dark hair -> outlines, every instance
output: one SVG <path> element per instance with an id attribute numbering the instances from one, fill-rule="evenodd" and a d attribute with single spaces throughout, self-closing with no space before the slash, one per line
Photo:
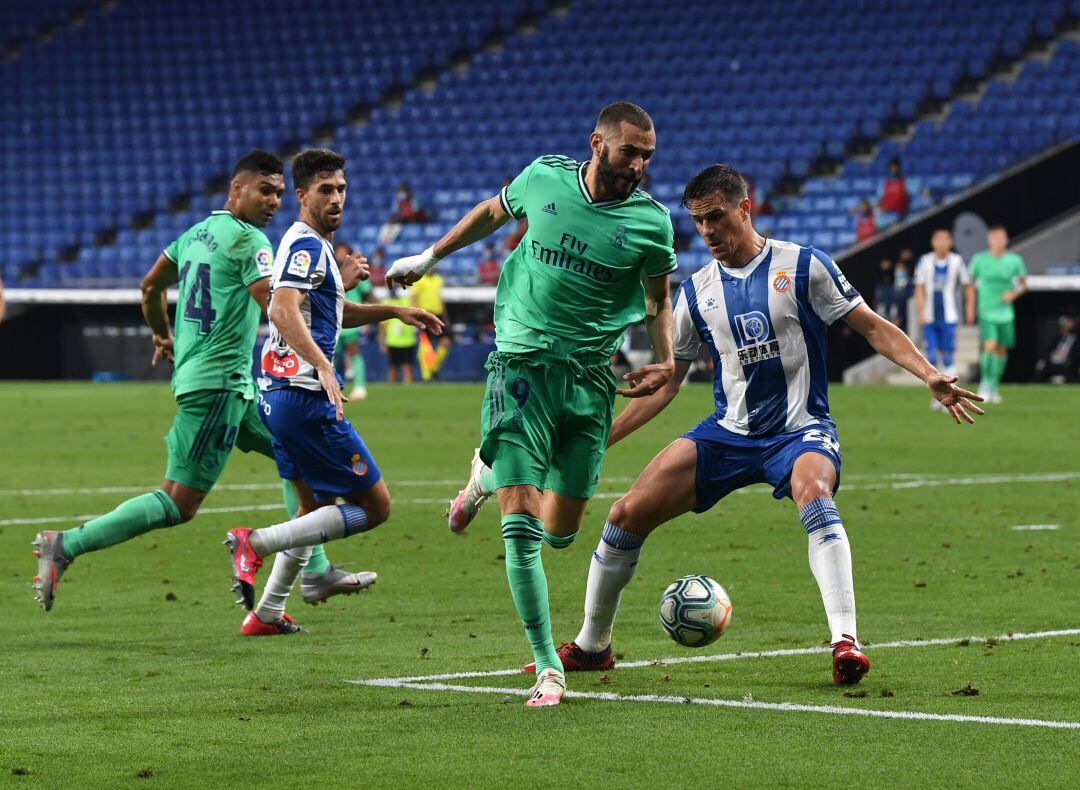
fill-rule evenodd
<path id="1" fill-rule="evenodd" d="M 325 148 L 306 149 L 294 157 L 292 164 L 294 186 L 298 189 L 306 189 L 315 178 L 321 173 L 331 173 L 345 168 L 345 158 L 340 154 Z"/>
<path id="2" fill-rule="evenodd" d="M 988 227 L 988 232 L 998 231 L 1007 232 L 1006 228 L 1003 224 L 997 223 Z"/>
<path id="3" fill-rule="evenodd" d="M 260 149 L 253 149 L 247 153 L 237 162 L 232 171 L 231 179 L 242 173 L 257 173 L 261 175 L 275 175 L 284 173 L 284 166 L 282 160 L 274 154 Z"/>
<path id="4" fill-rule="evenodd" d="M 600 129 L 618 130 L 621 123 L 625 122 L 645 131 L 650 131 L 654 128 L 652 119 L 646 111 L 640 106 L 630 102 L 621 101 L 612 103 L 603 108 L 598 117 L 595 128 Z"/>
<path id="5" fill-rule="evenodd" d="M 727 201 L 737 202 L 748 197 L 748 190 L 745 178 L 734 168 L 725 164 L 714 164 L 701 171 L 690 180 L 685 186 L 682 197 L 682 206 L 689 209 L 689 201 L 700 199 L 718 192 L 722 193 Z"/>
<path id="6" fill-rule="evenodd" d="M 932 237 L 937 234 L 943 232 L 952 236 L 952 231 L 948 228 L 943 227 L 939 227 L 934 230 L 931 235 Z"/>
<path id="7" fill-rule="evenodd" d="M 339 248 L 344 248 L 347 254 L 351 254 L 352 250 L 351 246 L 344 240 L 335 240 L 333 247 L 335 254 Z"/>

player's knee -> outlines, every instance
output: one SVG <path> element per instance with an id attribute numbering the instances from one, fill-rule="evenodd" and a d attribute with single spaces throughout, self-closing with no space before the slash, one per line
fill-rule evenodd
<path id="1" fill-rule="evenodd" d="M 607 521 L 625 531 L 636 532 L 643 526 L 644 509 L 636 499 L 626 496 L 615 502 L 610 508 Z"/>
<path id="2" fill-rule="evenodd" d="M 381 496 L 364 505 L 364 509 L 367 513 L 369 529 L 387 521 L 390 516 L 392 505 L 392 499 L 387 493 L 385 496 Z"/>
<path id="3" fill-rule="evenodd" d="M 191 521 L 197 513 L 199 508 L 199 502 L 186 501 L 182 499 L 175 502 L 179 515 L 178 523 L 181 524 Z"/>
<path id="4" fill-rule="evenodd" d="M 832 492 L 831 488 L 824 480 L 818 479 L 810 479 L 810 480 L 793 483 L 793 498 L 800 509 L 815 499 L 828 498 L 832 498 Z"/>

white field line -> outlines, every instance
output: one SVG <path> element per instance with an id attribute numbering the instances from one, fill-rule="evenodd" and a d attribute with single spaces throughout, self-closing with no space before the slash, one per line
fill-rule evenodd
<path id="1" fill-rule="evenodd" d="M 1026 484 L 1069 481 L 1080 478 L 1080 471 L 1043 473 L 993 474 L 953 478 L 894 479 L 884 482 L 876 482 L 849 484 L 843 486 L 842 491 L 893 490 L 901 491 L 923 488 L 1021 483 Z M 0 526 L 29 525 L 87 521 L 101 514 L 84 514 L 47 517 L 0 520 Z M 201 508 L 199 512 L 205 514 L 278 510 L 281 504 L 254 504 L 212 508 Z M 238 484 L 217 486 L 214 490 L 280 490 L 280 484 Z M 442 497 L 426 498 L 395 498 L 395 503 L 418 505 L 446 504 L 450 498 L 450 494 Z M 25 489 L 7 491 L 14 494 L 35 495 L 49 493 L 76 492 L 80 489 Z M 116 492 L 123 493 L 149 490 L 154 486 L 144 487 L 117 487 L 110 489 L 83 489 L 88 493 Z M 449 485 L 452 481 L 432 480 L 428 481 L 398 481 L 392 485 Z M 768 486 L 754 486 L 737 490 L 736 494 L 755 494 L 772 493 Z M 626 492 L 599 492 L 593 498 L 599 500 L 619 499 Z M 606 478 L 607 482 L 629 482 L 631 478 Z"/>
<path id="2" fill-rule="evenodd" d="M 0 496 L 27 496 L 92 495 L 100 494 L 139 493 L 153 490 L 158 484 L 157 480 L 140 485 L 89 487 L 0 489 Z M 952 479 L 936 473 L 894 473 L 872 474 L 845 473 L 842 478 L 847 481 L 858 480 L 884 481 L 888 480 L 911 481 L 923 485 L 935 480 Z M 216 484 L 213 491 L 279 491 L 282 485 L 281 480 L 269 483 Z M 392 480 L 391 485 L 395 487 L 459 486 L 464 482 L 464 478 L 415 480 Z M 632 483 L 637 477 L 621 476 L 604 476 L 603 483 Z M 991 478 L 987 482 L 997 482 L 1001 475 L 977 475 L 963 480 L 980 480 L 984 477 Z M 1072 479 L 1080 476 L 1079 472 L 1068 472 L 1046 473 L 1067 476 L 1053 479 Z M 899 488 L 912 487 L 908 484 L 895 486 Z"/>
<path id="3" fill-rule="evenodd" d="M 1016 531 L 1052 531 L 1060 529 L 1060 525 L 1054 524 L 1034 524 L 1032 525 L 1018 525 L 1010 527 L 1011 530 Z"/>
<path id="4" fill-rule="evenodd" d="M 1059 729 L 1080 729 L 1080 722 L 1007 717 L 982 716 L 882 710 L 826 705 L 810 705 L 790 702 L 774 703 L 755 701 L 751 699 L 735 700 L 678 696 L 644 695 L 626 695 L 609 692 L 582 692 L 568 691 L 566 697 L 607 701 L 702 705 L 717 707 L 862 716 L 878 718 L 1023 726 Z M 485 677 L 521 675 L 520 668 L 482 672 L 467 672 L 392 678 L 345 680 L 351 684 L 386 688 L 527 696 L 531 691 L 522 688 L 457 685 L 439 682 L 445 680 Z M 619 669 L 689 663 L 716 662 L 731 660 L 826 653 L 829 647 L 804 648 L 669 658 L 652 661 L 625 662 L 618 665 Z M 1063 629 L 1040 632 L 1004 634 L 993 638 L 1000 642 L 1078 635 L 1080 629 Z M 963 637 L 923 640 L 905 640 L 875 644 L 873 650 L 955 644 Z M 972 642 L 986 641 L 989 637 L 967 637 Z"/>

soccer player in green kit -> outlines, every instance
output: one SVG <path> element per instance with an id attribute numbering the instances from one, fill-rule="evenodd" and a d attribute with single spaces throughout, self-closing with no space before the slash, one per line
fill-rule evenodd
<path id="1" fill-rule="evenodd" d="M 367 398 L 366 381 L 366 366 L 361 347 L 363 327 L 348 327 L 341 330 L 337 348 L 337 352 L 345 355 L 345 378 L 352 380 L 353 388 L 349 395 L 349 400 L 363 400 Z M 358 282 L 354 288 L 346 293 L 345 297 L 348 301 L 361 304 L 373 302 L 373 285 L 370 279 L 365 279 Z M 334 247 L 335 257 L 340 265 L 353 250 L 344 242 L 335 242 Z"/>
<path id="2" fill-rule="evenodd" d="M 637 187 L 656 148 L 652 118 L 639 106 L 621 101 L 604 108 L 590 137 L 591 160 L 582 164 L 563 156 L 541 156 L 496 196 L 478 205 L 431 249 L 395 262 L 386 276 L 407 286 L 420 278 L 446 255 L 484 238 L 511 219 L 528 218 L 528 232 L 506 261 L 498 285 L 495 309 L 496 347 L 487 364 L 489 373 L 481 423 L 483 437 L 467 487 L 450 505 L 450 526 L 455 532 L 464 529 L 486 497 L 498 493 L 508 581 L 536 662 L 537 679 L 525 706 L 541 707 L 559 704 L 566 689 L 563 668 L 552 639 L 546 579 L 540 556 L 542 542 L 559 549 L 569 546 L 578 532 L 586 506 L 597 485 L 612 420 L 617 383 L 610 367 L 610 355 L 621 345 L 627 327 L 644 317 L 657 361 L 625 376 L 631 387 L 617 392 L 630 397 L 647 396 L 662 387 L 673 374 L 672 315 L 667 276 L 677 268 L 669 211 Z"/>
<path id="3" fill-rule="evenodd" d="M 992 403 L 1001 403 L 999 384 L 1006 366 L 1009 351 L 1015 346 L 1015 310 L 1013 304 L 1025 291 L 1026 268 L 1023 259 L 1015 253 L 1007 251 L 1009 236 L 1003 225 L 994 225 L 988 229 L 987 240 L 989 249 L 972 256 L 970 267 L 971 275 L 976 284 L 978 295 L 977 302 L 982 348 L 980 363 L 981 378 L 979 394 Z"/>
<path id="4" fill-rule="evenodd" d="M 154 361 L 173 360 L 172 390 L 179 409 L 166 441 L 169 461 L 161 488 L 128 500 L 109 513 L 65 532 L 43 531 L 33 541 L 38 556 L 37 599 L 47 612 L 52 609 L 60 577 L 78 556 L 126 541 L 153 529 L 177 525 L 191 520 L 222 472 L 233 447 L 273 457 L 270 437 L 257 413 L 252 375 L 252 353 L 260 317 L 268 302 L 273 249 L 261 229 L 279 209 L 284 188 L 283 162 L 271 153 L 253 149 L 235 164 L 226 205 L 182 234 L 159 257 L 142 282 L 144 317 L 153 331 Z M 320 595 L 314 602 L 357 586 L 356 574 L 346 574 L 322 560 L 313 567 L 321 571 L 302 583 L 306 598 Z M 167 313 L 166 288 L 179 282 L 175 337 Z M 297 627 L 284 620 L 261 633 L 291 633 Z M 297 504 L 295 491 L 285 485 L 286 508 L 294 515 Z"/>

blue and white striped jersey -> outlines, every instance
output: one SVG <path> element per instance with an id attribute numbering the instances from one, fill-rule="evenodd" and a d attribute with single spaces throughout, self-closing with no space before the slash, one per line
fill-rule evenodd
<path id="1" fill-rule="evenodd" d="M 920 257 L 914 273 L 914 284 L 924 286 L 925 298 L 922 319 L 923 323 L 938 322 L 959 323 L 959 311 L 958 288 L 973 282 L 961 255 L 950 251 L 944 260 L 939 260 L 934 252 L 929 252 Z"/>
<path id="2" fill-rule="evenodd" d="M 338 268 L 331 244 L 306 223 L 297 221 L 286 232 L 277 250 L 271 278 L 271 294 L 282 288 L 293 288 L 309 292 L 301 304 L 301 312 L 315 342 L 328 358 L 332 360 L 340 331 L 345 297 Z M 322 388 L 315 370 L 289 346 L 271 321 L 271 334 L 264 344 L 261 364 L 263 375 L 258 381 L 261 391 L 292 387 L 318 391 Z"/>
<path id="3" fill-rule="evenodd" d="M 817 249 L 768 239 L 761 253 L 745 266 L 734 270 L 714 261 L 681 284 L 674 302 L 675 358 L 694 360 L 702 343 L 708 345 L 714 364 L 715 419 L 721 427 L 738 434 L 758 437 L 793 431 L 821 421 L 832 423 L 827 396 L 826 328 L 864 301 L 829 257 Z"/>

